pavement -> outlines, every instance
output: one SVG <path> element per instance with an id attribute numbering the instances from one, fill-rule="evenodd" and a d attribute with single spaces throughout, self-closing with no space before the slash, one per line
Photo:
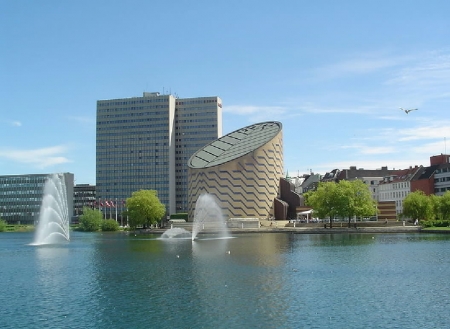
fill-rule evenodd
<path id="1" fill-rule="evenodd" d="M 420 226 L 406 225 L 404 226 L 400 224 L 399 225 L 379 226 L 372 226 L 368 227 L 362 226 L 350 227 L 349 229 L 346 222 L 343 226 L 334 225 L 333 228 L 325 228 L 322 226 L 284 226 L 280 225 L 274 226 L 268 226 L 264 225 L 259 228 L 241 228 L 237 227 L 229 228 L 229 230 L 232 234 L 255 233 L 281 233 L 304 234 L 328 234 L 351 233 L 418 233 L 422 230 Z M 162 234 L 171 227 L 166 227 L 164 228 L 157 228 L 149 230 L 141 231 L 143 233 L 149 233 Z M 212 229 L 205 229 L 200 233 L 213 233 L 218 230 Z M 191 231 L 192 227 L 183 225 L 184 229 Z"/>

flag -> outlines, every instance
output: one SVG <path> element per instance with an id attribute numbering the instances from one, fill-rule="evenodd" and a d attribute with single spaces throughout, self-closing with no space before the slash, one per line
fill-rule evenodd
<path id="1" fill-rule="evenodd" d="M 110 201 L 110 205 L 111 207 L 115 207 L 115 205 L 113 201 Z"/>
<path id="2" fill-rule="evenodd" d="M 110 204 L 106 199 L 105 204 L 106 207 L 110 207 Z"/>

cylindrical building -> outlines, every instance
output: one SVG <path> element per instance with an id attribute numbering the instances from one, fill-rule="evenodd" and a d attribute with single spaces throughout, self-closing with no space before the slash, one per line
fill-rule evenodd
<path id="1" fill-rule="evenodd" d="M 188 194 L 189 220 L 192 221 L 196 202 L 199 196 L 204 193 L 213 194 L 226 219 L 233 218 L 253 218 L 266 219 L 272 216 L 274 200 L 278 195 L 279 189 L 279 181 L 283 174 L 282 123 L 271 121 L 251 125 L 232 132 L 212 142 L 196 152 L 188 161 Z"/>

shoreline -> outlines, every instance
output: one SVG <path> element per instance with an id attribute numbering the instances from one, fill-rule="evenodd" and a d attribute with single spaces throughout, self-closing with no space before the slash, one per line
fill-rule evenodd
<path id="1" fill-rule="evenodd" d="M 419 226 L 399 226 L 377 227 L 359 227 L 355 228 L 341 227 L 326 228 L 320 227 L 271 227 L 263 226 L 259 228 L 229 228 L 230 234 L 262 233 L 280 233 L 303 234 L 322 234 L 365 233 L 375 234 L 378 233 L 450 233 L 450 231 L 424 230 Z M 138 230 L 132 232 L 142 234 L 162 234 L 171 228 L 156 228 L 144 230 Z M 219 231 L 212 229 L 205 229 L 198 233 L 201 234 L 213 234 Z M 188 231 L 192 231 L 188 228 L 184 227 Z"/>

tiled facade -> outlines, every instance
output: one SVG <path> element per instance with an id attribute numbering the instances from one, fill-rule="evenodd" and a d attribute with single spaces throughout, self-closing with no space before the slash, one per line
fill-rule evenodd
<path id="1" fill-rule="evenodd" d="M 266 219 L 273 216 L 273 203 L 279 192 L 279 180 L 283 173 L 283 143 L 281 122 L 265 122 L 240 129 L 221 138 L 197 152 L 189 161 L 189 220 L 193 220 L 193 216 L 195 208 L 195 202 L 202 193 L 208 193 L 214 195 L 219 204 L 225 218 L 253 218 Z"/>

